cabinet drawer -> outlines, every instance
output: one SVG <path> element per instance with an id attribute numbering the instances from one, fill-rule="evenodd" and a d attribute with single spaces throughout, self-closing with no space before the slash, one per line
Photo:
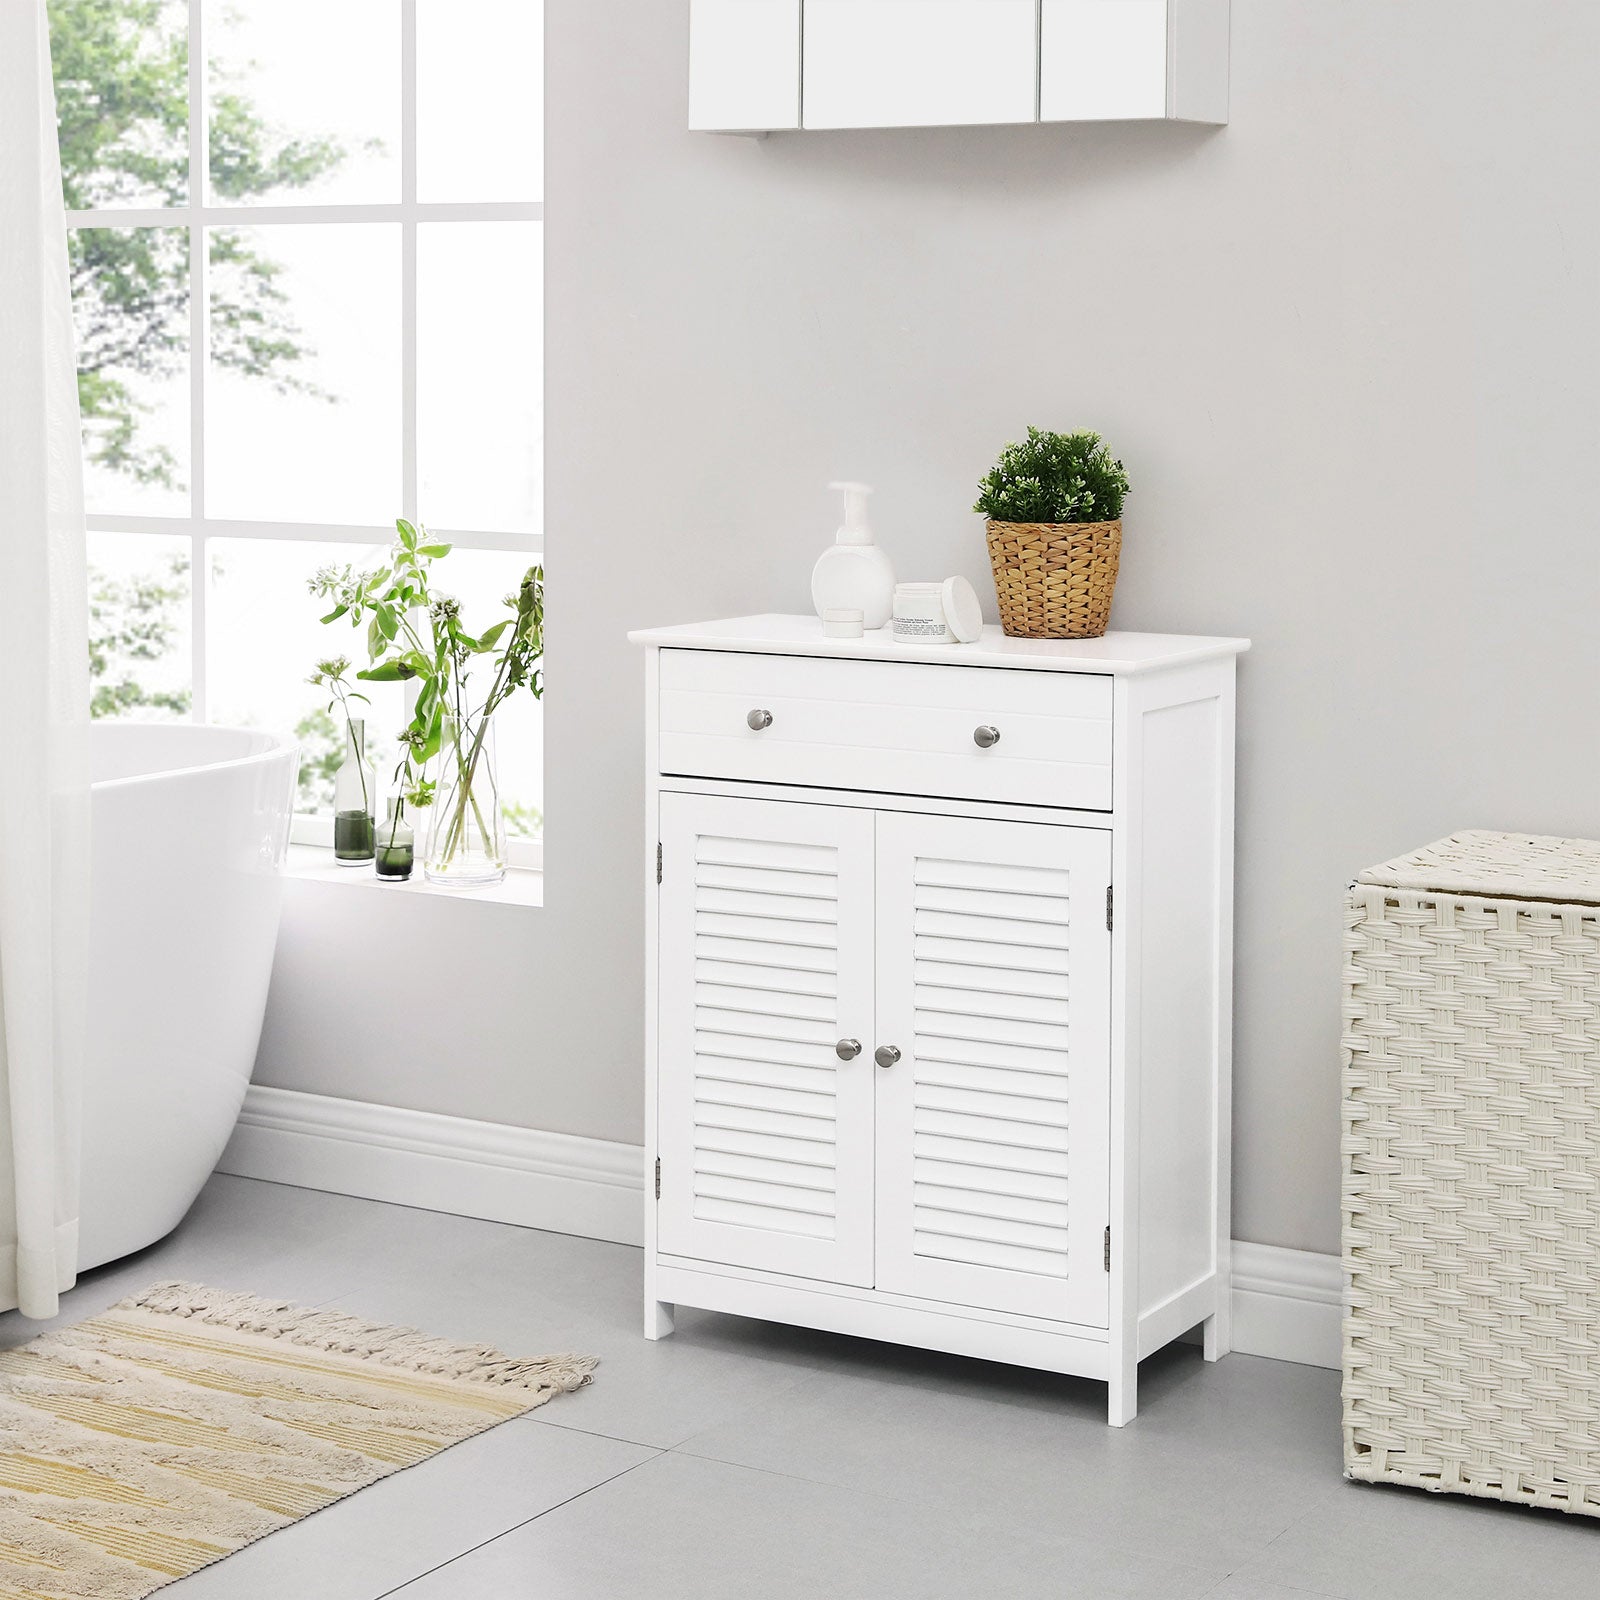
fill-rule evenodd
<path id="1" fill-rule="evenodd" d="M 670 649 L 660 655 L 660 771 L 667 774 L 1108 811 L 1112 803 L 1112 679 L 1106 676 Z M 988 749 L 975 742 L 978 728 L 993 728 L 1001 737 Z M 770 724 L 759 730 L 748 725 L 751 712 L 770 712 Z"/>

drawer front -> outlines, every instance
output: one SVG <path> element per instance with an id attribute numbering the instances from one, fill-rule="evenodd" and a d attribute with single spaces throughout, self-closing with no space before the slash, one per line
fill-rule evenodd
<path id="1" fill-rule="evenodd" d="M 758 655 L 668 649 L 660 656 L 660 770 L 667 774 L 1109 811 L 1112 803 L 1112 681 L 1111 677 L 937 665 Z M 984 749 L 974 735 L 986 727 L 999 733 L 998 741 Z M 769 712 L 770 725 L 752 729 L 750 715 Z"/>

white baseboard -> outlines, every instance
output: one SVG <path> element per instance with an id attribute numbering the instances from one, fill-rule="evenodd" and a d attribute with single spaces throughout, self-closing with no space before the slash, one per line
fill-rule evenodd
<path id="1" fill-rule="evenodd" d="M 1242 1242 L 1233 1243 L 1232 1346 L 1234 1351 L 1321 1367 L 1340 1368 L 1342 1360 L 1343 1274 L 1340 1257 Z"/>
<path id="2" fill-rule="evenodd" d="M 253 1085 L 237 1128 L 218 1167 L 221 1172 L 626 1244 L 641 1244 L 645 1154 L 636 1146 Z M 1232 1348 L 1242 1353 L 1337 1369 L 1341 1360 L 1342 1276 L 1339 1258 L 1236 1241 L 1233 1247 Z"/>
<path id="3" fill-rule="evenodd" d="M 252 1085 L 238 1124 L 217 1169 L 226 1173 L 626 1244 L 642 1244 L 643 1152 L 636 1146 Z"/>

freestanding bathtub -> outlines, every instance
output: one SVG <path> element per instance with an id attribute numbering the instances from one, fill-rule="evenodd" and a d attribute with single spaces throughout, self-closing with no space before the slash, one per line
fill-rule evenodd
<path id="1" fill-rule="evenodd" d="M 257 731 L 195 725 L 98 722 L 90 730 L 92 797 L 91 964 L 83 1110 L 80 1271 L 129 1254 L 163 1237 L 181 1221 L 219 1158 L 240 1111 L 259 1040 L 280 913 L 282 880 L 298 767 L 298 748 L 292 740 Z"/>

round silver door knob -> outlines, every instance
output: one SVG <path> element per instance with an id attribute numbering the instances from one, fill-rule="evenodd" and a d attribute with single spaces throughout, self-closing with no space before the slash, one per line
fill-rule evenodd
<path id="1" fill-rule="evenodd" d="M 858 1057 L 862 1052 L 862 1045 L 858 1040 L 851 1038 L 846 1038 L 838 1041 L 835 1048 L 836 1054 L 841 1061 L 850 1061 Z"/>
<path id="2" fill-rule="evenodd" d="M 1000 742 L 1001 735 L 998 729 L 992 726 L 984 725 L 977 728 L 974 732 L 974 742 L 979 748 L 986 749 L 992 748 Z"/>
<path id="3" fill-rule="evenodd" d="M 762 731 L 771 726 L 773 721 L 772 713 L 766 709 L 753 709 L 748 714 L 746 719 L 748 727 L 753 731 Z"/>
<path id="4" fill-rule="evenodd" d="M 901 1060 L 901 1052 L 898 1047 L 891 1045 L 879 1046 L 875 1052 L 875 1061 L 880 1068 L 890 1068 Z"/>

